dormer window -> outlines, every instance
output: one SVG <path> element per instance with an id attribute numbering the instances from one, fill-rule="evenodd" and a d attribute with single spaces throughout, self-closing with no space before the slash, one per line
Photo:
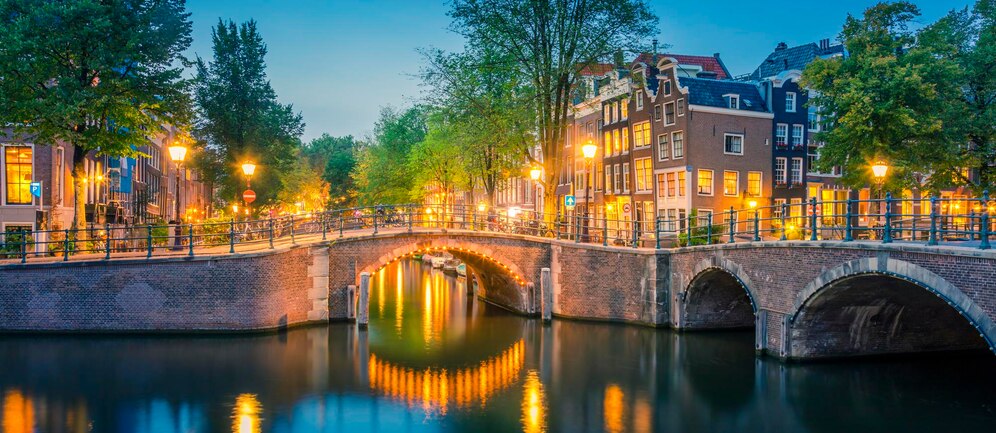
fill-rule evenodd
<path id="1" fill-rule="evenodd" d="M 740 100 L 739 95 L 733 94 L 729 94 L 727 95 L 723 95 L 727 98 L 728 108 L 733 109 L 739 109 L 739 102 Z"/>

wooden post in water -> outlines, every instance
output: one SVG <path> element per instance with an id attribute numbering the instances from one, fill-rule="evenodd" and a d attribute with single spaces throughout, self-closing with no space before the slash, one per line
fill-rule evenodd
<path id="1" fill-rule="evenodd" d="M 356 321 L 359 326 L 364 327 L 368 325 L 369 308 L 370 273 L 364 272 L 360 274 L 359 300 L 356 313 Z"/>
<path id="2" fill-rule="evenodd" d="M 550 268 L 542 268 L 540 281 L 541 291 L 541 314 L 543 322 L 550 322 L 552 318 L 553 292 L 552 275 Z"/>

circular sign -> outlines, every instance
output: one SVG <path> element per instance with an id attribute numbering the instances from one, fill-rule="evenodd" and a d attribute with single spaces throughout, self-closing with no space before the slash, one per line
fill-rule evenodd
<path id="1" fill-rule="evenodd" d="M 625 213 L 630 213 L 631 211 L 631 204 L 629 203 L 625 203 L 623 207 L 624 214 Z"/>
<path id="2" fill-rule="evenodd" d="M 256 193 L 252 190 L 250 189 L 243 192 L 243 200 L 247 203 L 252 203 L 256 198 Z"/>

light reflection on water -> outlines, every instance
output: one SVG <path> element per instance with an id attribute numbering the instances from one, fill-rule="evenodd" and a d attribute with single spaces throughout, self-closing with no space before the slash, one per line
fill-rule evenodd
<path id="1" fill-rule="evenodd" d="M 173 433 L 227 432 L 249 433 L 360 432 L 562 432 L 745 431 L 813 432 L 866 431 L 986 431 L 996 422 L 996 360 L 990 355 L 795 365 L 754 357 L 752 332 L 676 333 L 639 327 L 560 321 L 545 326 L 534 320 L 513 316 L 474 300 L 464 281 L 429 270 L 417 262 L 402 262 L 375 275 L 371 296 L 370 326 L 364 330 L 342 323 L 273 335 L 212 337 L 0 336 L 0 433 L 52 432 Z"/>

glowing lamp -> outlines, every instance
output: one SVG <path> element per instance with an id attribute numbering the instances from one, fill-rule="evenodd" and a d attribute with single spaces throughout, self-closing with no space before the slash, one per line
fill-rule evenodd
<path id="1" fill-rule="evenodd" d="M 597 150 L 597 146 L 595 146 L 589 139 L 588 143 L 582 146 L 582 153 L 585 158 L 591 160 L 595 155 Z"/>
<path id="2" fill-rule="evenodd" d="M 752 209 L 756 208 L 758 203 L 757 202 L 756 200 L 751 200 L 748 202 L 748 206 Z"/>
<path id="3" fill-rule="evenodd" d="M 256 166 L 255 164 L 249 161 L 247 161 L 241 165 L 242 170 L 245 176 L 251 176 L 255 173 Z"/>
<path id="4" fill-rule="evenodd" d="M 486 211 L 486 205 L 484 202 L 480 202 L 477 206 L 477 208 L 478 212 L 482 212 Z"/>
<path id="5" fill-rule="evenodd" d="M 880 161 L 871 166 L 872 170 L 874 176 L 878 179 L 883 179 L 887 174 L 889 167 L 888 165 L 881 161 Z"/>
<path id="6" fill-rule="evenodd" d="M 539 179 L 541 174 L 541 169 L 537 168 L 539 167 L 535 167 L 530 170 L 530 175 L 531 179 L 535 181 Z"/>
<path id="7" fill-rule="evenodd" d="M 187 153 L 187 148 L 178 144 L 168 147 L 168 151 L 170 155 L 171 160 L 178 163 L 183 162 Z"/>

